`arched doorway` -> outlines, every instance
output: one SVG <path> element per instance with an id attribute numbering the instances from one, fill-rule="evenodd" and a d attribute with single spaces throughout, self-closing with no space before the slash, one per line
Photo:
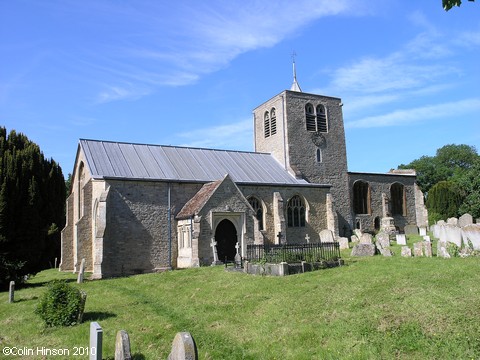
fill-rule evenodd
<path id="1" fill-rule="evenodd" d="M 237 242 L 237 234 L 235 226 L 230 220 L 224 219 L 217 226 L 215 233 L 215 240 L 217 243 L 217 247 L 218 259 L 223 262 L 225 258 L 229 261 L 233 261 L 236 254 L 236 250 L 235 246 Z"/>

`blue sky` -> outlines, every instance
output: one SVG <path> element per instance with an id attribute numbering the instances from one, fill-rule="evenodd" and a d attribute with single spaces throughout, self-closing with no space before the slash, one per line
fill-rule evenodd
<path id="1" fill-rule="evenodd" d="M 0 125 L 22 132 L 39 145 L 46 156 L 59 162 L 65 175 L 72 170 L 79 138 L 242 150 L 253 151 L 252 109 L 292 85 L 292 52 L 296 52 L 297 78 L 303 91 L 343 98 L 349 171 L 384 172 L 425 155 L 434 155 L 436 150 L 446 144 L 468 144 L 480 148 L 480 3 L 464 1 L 463 6 L 444 12 L 440 0 L 387 0 L 165 1 L 24 1 L 0 1 Z"/>

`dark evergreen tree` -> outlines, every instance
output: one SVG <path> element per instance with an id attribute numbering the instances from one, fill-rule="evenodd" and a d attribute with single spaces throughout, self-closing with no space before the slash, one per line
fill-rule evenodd
<path id="1" fill-rule="evenodd" d="M 6 128 L 0 127 L 0 286 L 7 284 L 11 280 L 20 279 L 23 275 L 31 274 L 48 267 L 53 264 L 54 258 L 60 256 L 60 229 L 64 227 L 65 221 L 64 207 L 65 201 L 65 182 L 60 166 L 52 159 L 46 160 L 38 145 L 32 142 L 24 135 L 12 131 L 7 135 Z"/>
<path id="2" fill-rule="evenodd" d="M 459 209 L 463 201 L 463 197 L 461 192 L 456 183 L 449 181 L 441 181 L 430 189 L 426 204 L 429 211 L 429 219 L 432 223 L 440 219 L 445 220 L 452 217 L 457 217 L 459 214 Z"/>

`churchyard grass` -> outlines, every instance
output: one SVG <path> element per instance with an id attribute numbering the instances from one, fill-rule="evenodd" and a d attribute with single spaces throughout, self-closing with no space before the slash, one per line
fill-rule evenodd
<path id="1" fill-rule="evenodd" d="M 401 258 L 398 253 L 393 257 L 349 258 L 347 250 L 342 252 L 346 266 L 284 277 L 254 276 L 226 271 L 220 266 L 142 275 L 76 284 L 76 275 L 49 270 L 40 273 L 29 281 L 27 287 L 18 287 L 13 305 L 8 303 L 8 292 L 0 292 L 0 351 L 6 347 L 72 349 L 89 346 L 89 321 L 98 321 L 104 330 L 103 358 L 113 359 L 116 331 L 123 329 L 129 333 L 133 353 L 136 359 L 167 359 L 175 333 L 188 330 L 195 338 L 201 359 L 474 359 L 480 359 L 480 258 L 453 259 L 427 258 Z M 70 279 L 72 285 L 88 293 L 83 324 L 65 328 L 46 328 L 34 311 L 47 282 L 59 278 Z"/>

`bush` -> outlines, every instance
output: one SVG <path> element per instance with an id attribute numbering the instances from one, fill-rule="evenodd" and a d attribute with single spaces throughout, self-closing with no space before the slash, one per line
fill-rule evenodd
<path id="1" fill-rule="evenodd" d="M 71 326 L 77 323 L 79 314 L 82 310 L 82 296 L 79 290 L 71 286 L 64 281 L 54 281 L 49 284 L 47 290 L 41 299 L 36 311 L 36 312 L 44 321 L 47 326 Z"/>

